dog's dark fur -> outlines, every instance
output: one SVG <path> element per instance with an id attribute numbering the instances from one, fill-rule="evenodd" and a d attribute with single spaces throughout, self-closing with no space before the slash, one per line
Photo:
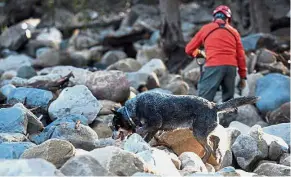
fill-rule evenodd
<path id="1" fill-rule="evenodd" d="M 221 104 L 216 104 L 200 97 L 186 95 L 180 96 L 162 93 L 152 92 L 144 92 L 127 101 L 124 106 L 115 111 L 114 110 L 115 116 L 113 120 L 114 131 L 118 131 L 120 127 L 127 130 L 130 130 L 139 134 L 144 137 L 148 143 L 159 130 L 171 130 L 179 128 L 190 128 L 193 132 L 193 134 L 205 149 L 206 153 L 202 159 L 205 163 L 213 151 L 207 142 L 207 136 L 218 126 L 217 117 L 217 112 L 230 111 L 242 105 L 255 103 L 258 99 L 258 97 L 242 97 L 233 99 Z M 136 126 L 134 127 L 129 118 L 130 117 Z M 127 108 L 128 116 L 126 110 Z"/>

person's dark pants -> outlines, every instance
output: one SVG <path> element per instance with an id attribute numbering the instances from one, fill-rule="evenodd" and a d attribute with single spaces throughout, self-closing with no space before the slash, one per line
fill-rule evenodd
<path id="1" fill-rule="evenodd" d="M 202 97 L 212 102 L 214 98 L 219 87 L 220 85 L 222 88 L 222 101 L 224 102 L 234 97 L 235 85 L 235 81 L 237 70 L 238 69 L 234 66 L 213 66 L 209 67 L 205 67 L 205 68 L 200 78 L 198 85 L 198 96 Z"/>

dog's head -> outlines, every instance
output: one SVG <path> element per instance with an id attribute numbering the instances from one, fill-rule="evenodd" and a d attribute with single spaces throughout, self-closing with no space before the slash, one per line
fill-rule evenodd
<path id="1" fill-rule="evenodd" d="M 114 116 L 112 121 L 113 131 L 112 138 L 116 140 L 116 139 L 120 139 L 123 140 L 128 136 L 135 132 L 135 125 L 131 118 L 127 115 L 122 114 L 121 112 L 117 111 L 117 108 L 115 108 L 111 110 L 114 114 Z"/>

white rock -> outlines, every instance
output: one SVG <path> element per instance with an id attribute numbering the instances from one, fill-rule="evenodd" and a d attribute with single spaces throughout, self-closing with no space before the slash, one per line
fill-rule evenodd
<path id="1" fill-rule="evenodd" d="M 48 111 L 51 119 L 54 120 L 62 117 L 65 115 L 76 114 L 80 114 L 85 116 L 88 120 L 89 124 L 93 122 L 101 109 L 102 106 L 86 86 L 82 85 L 77 85 L 73 87 L 69 87 L 63 90 L 57 99 L 50 104 Z"/>
<path id="2" fill-rule="evenodd" d="M 54 28 L 48 28 L 50 29 L 44 28 L 42 31 L 36 38 L 36 40 L 39 40 L 50 41 L 57 45 L 61 43 L 62 39 L 62 33 L 57 29 L 53 27 Z"/>
<path id="3" fill-rule="evenodd" d="M 22 55 L 11 55 L 6 58 L 2 60 L 0 60 L 0 70 L 6 71 L 10 70 L 14 70 L 17 71 L 20 67 L 25 66 L 31 66 L 31 60 L 33 59 L 25 55 L 21 54 Z"/>
<path id="4" fill-rule="evenodd" d="M 149 74 L 153 72 L 157 74 L 158 77 L 160 77 L 164 75 L 167 70 L 166 66 L 165 65 L 161 59 L 154 58 L 152 59 L 144 65 L 142 67 L 138 72 L 143 73 L 147 73 Z"/>

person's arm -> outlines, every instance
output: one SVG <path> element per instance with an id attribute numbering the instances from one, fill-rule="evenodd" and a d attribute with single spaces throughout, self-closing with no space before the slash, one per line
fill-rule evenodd
<path id="1" fill-rule="evenodd" d="M 185 49 L 185 53 L 186 51 L 187 55 L 195 57 L 199 54 L 199 50 L 198 49 L 199 47 L 202 43 L 202 30 L 200 30 L 200 32 L 199 30 L 197 34 L 196 32 L 196 34 L 186 46 Z"/>
<path id="2" fill-rule="evenodd" d="M 241 79 L 246 79 L 247 73 L 246 62 L 244 49 L 241 41 L 241 38 L 238 32 L 237 33 L 237 50 L 236 48 L 237 54 L 238 69 L 238 73 Z"/>

